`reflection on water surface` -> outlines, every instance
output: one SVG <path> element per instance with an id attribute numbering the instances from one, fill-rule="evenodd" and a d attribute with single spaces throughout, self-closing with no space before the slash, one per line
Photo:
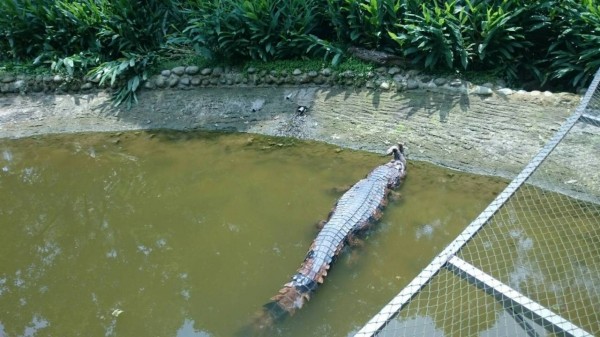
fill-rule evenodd
<path id="1" fill-rule="evenodd" d="M 333 189 L 353 184 L 386 159 L 374 154 L 339 149 L 330 145 L 242 134 L 134 133 L 69 135 L 0 141 L 0 216 L 3 232 L 0 241 L 0 336 L 231 336 L 249 321 L 260 308 L 297 269 L 316 233 L 314 224 L 325 217 L 340 194 Z M 281 323 L 272 334 L 284 336 L 345 336 L 356 330 L 405 285 L 491 201 L 506 184 L 498 180 L 448 171 L 424 163 L 410 162 L 407 180 L 401 188 L 402 200 L 390 203 L 380 224 L 369 234 L 363 247 L 344 252 L 309 304 L 294 317 Z"/>

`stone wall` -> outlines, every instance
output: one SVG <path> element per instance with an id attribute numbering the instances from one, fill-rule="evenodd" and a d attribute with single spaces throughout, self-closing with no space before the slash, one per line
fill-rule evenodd
<path id="1" fill-rule="evenodd" d="M 340 72 L 325 67 L 319 71 L 295 69 L 291 71 L 261 70 L 254 68 L 249 68 L 243 71 L 229 67 L 200 68 L 196 66 L 179 66 L 172 69 L 165 69 L 142 83 L 142 88 L 147 90 L 171 88 L 184 90 L 200 87 L 239 86 L 275 86 L 296 85 L 330 87 L 359 88 L 375 89 L 385 91 L 401 91 L 421 89 L 432 90 L 444 90 L 449 92 L 468 93 L 483 95 L 490 95 L 494 92 L 504 95 L 509 95 L 514 92 L 501 80 L 491 83 L 474 84 L 456 77 L 436 77 L 413 70 L 406 71 L 398 67 L 380 67 L 371 72 L 361 73 L 348 70 Z M 24 94 L 33 92 L 54 93 L 83 93 L 100 89 L 106 89 L 110 86 L 105 82 L 101 87 L 99 78 L 74 78 L 62 75 L 22 75 L 2 74 L 0 78 L 0 93 L 19 93 Z"/>

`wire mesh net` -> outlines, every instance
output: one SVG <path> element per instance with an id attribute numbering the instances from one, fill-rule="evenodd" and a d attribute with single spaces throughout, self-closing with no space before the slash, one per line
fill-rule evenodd
<path id="1" fill-rule="evenodd" d="M 463 233 L 443 252 L 406 288 L 362 329 L 356 336 L 541 336 L 564 335 L 579 336 L 600 335 L 600 155 L 600 91 L 597 87 L 600 80 L 599 71 L 578 109 L 511 185 L 525 173 L 523 182 L 512 190 L 510 185 L 503 193 L 507 198 L 497 197 L 498 209 L 483 211 L 490 213 L 478 226 L 472 239 Z M 541 165 L 526 172 L 535 160 Z"/>

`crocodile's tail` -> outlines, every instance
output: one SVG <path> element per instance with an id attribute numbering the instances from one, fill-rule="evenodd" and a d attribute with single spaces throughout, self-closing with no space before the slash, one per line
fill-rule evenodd
<path id="1" fill-rule="evenodd" d="M 274 327 L 276 322 L 280 321 L 289 316 L 293 315 L 297 309 L 301 308 L 310 297 L 308 293 L 303 293 L 290 283 L 287 283 L 275 296 L 271 298 L 271 301 L 264 305 L 262 309 L 252 321 L 252 323 L 239 330 L 235 337 L 247 337 L 268 336 Z"/>
<path id="2" fill-rule="evenodd" d="M 276 322 L 294 314 L 299 309 L 310 299 L 310 291 L 302 291 L 292 282 L 285 284 L 283 288 L 279 290 L 278 294 L 272 297 L 270 302 L 269 302 L 263 306 L 264 311 L 270 316 L 272 321 Z"/>

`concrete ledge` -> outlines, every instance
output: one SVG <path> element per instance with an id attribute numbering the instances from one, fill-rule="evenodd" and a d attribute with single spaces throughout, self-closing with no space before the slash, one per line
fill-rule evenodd
<path id="1" fill-rule="evenodd" d="M 14 138 L 51 133 L 153 129 L 191 130 L 196 129 L 246 132 L 318 140 L 345 147 L 380 152 L 398 140 L 406 143 L 411 159 L 422 160 L 465 171 L 511 178 L 521 170 L 578 105 L 580 97 L 572 94 L 553 94 L 514 92 L 509 95 L 495 92 L 489 95 L 473 94 L 430 88 L 398 92 L 389 90 L 359 88 L 354 89 L 314 86 L 287 86 L 253 87 L 226 86 L 180 90 L 170 89 L 141 91 L 138 103 L 131 109 L 113 107 L 108 93 L 102 91 L 72 94 L 7 94 L 0 96 L 0 138 Z M 577 125 L 565 141 L 569 146 L 564 159 L 556 158 L 551 174 L 556 180 L 554 185 L 586 194 L 600 195 L 598 171 L 592 168 L 600 167 L 600 158 L 595 150 L 600 147 L 600 129 L 589 125 Z M 572 162 L 584 163 L 588 170 L 573 170 Z M 302 116 L 297 113 L 298 105 L 309 109 Z"/>

